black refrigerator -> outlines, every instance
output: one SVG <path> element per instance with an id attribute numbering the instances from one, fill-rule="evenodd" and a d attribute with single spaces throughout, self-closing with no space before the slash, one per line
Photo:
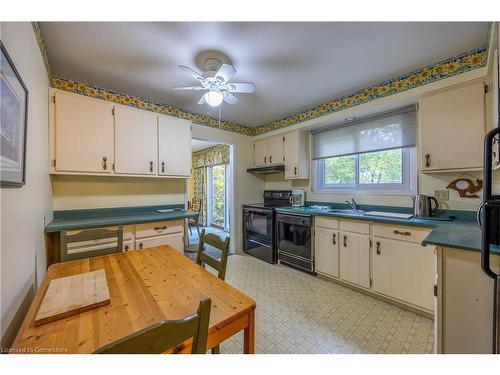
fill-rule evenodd
<path id="1" fill-rule="evenodd" d="M 495 128 L 486 135 L 484 142 L 484 167 L 483 171 L 484 185 L 483 200 L 478 212 L 482 232 L 481 267 L 485 274 L 494 280 L 493 294 L 492 349 L 492 353 L 500 355 L 500 270 L 496 270 L 491 267 L 490 258 L 493 249 L 500 249 L 500 192 L 493 192 L 493 162 L 492 160 L 494 144 L 500 140 L 500 128 Z"/>

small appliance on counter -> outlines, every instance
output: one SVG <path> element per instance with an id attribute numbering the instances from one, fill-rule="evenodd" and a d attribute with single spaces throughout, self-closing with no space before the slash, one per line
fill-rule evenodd
<path id="1" fill-rule="evenodd" d="M 292 195 L 290 198 L 290 203 L 291 203 L 293 207 L 303 207 L 305 204 L 305 191 L 301 189 L 295 189 L 297 190 L 292 190 Z"/>
<path id="2" fill-rule="evenodd" d="M 423 194 L 419 194 L 411 197 L 413 202 L 413 213 L 414 217 L 420 218 L 424 218 L 435 216 L 439 207 L 438 201 L 433 197 L 427 196 Z M 433 201 L 436 207 L 432 207 L 432 203 Z"/>

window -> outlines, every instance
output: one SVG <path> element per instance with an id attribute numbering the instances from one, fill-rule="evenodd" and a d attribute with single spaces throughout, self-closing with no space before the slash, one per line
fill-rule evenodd
<path id="1" fill-rule="evenodd" d="M 342 126 L 338 126 L 313 134 L 313 152 L 315 176 L 315 190 L 320 192 L 362 194 L 389 194 L 394 195 L 411 194 L 415 192 L 416 184 L 416 169 L 415 146 L 416 136 L 415 113 L 414 106 L 370 117 Z"/>

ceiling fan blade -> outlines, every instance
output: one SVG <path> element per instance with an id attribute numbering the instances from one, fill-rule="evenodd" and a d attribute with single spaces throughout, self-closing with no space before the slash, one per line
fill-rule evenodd
<path id="1" fill-rule="evenodd" d="M 234 95 L 226 91 L 223 92 L 224 101 L 227 103 L 232 105 L 238 103 L 239 99 Z"/>
<path id="2" fill-rule="evenodd" d="M 173 89 L 178 90 L 205 90 L 207 89 L 201 86 L 174 86 Z"/>
<path id="3" fill-rule="evenodd" d="M 226 89 L 231 92 L 240 93 L 253 93 L 255 90 L 255 86 L 253 83 L 249 82 L 231 82 L 226 85 Z"/>
<path id="4" fill-rule="evenodd" d="M 205 96 L 206 95 L 202 95 L 200 99 L 197 104 L 204 104 L 206 103 Z"/>
<path id="5" fill-rule="evenodd" d="M 179 65 L 178 68 L 184 72 L 188 74 L 200 82 L 202 82 L 202 83 L 206 81 L 204 77 L 200 74 L 194 70 L 184 65 Z"/>
<path id="6" fill-rule="evenodd" d="M 219 81 L 223 83 L 227 83 L 236 73 L 236 71 L 233 66 L 226 64 L 222 64 L 217 72 L 214 77 Z"/>

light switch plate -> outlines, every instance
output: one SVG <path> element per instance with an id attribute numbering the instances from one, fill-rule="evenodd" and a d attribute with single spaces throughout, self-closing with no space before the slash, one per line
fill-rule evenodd
<path id="1" fill-rule="evenodd" d="M 434 193 L 434 197 L 439 201 L 448 201 L 449 199 L 449 190 L 435 190 Z"/>

